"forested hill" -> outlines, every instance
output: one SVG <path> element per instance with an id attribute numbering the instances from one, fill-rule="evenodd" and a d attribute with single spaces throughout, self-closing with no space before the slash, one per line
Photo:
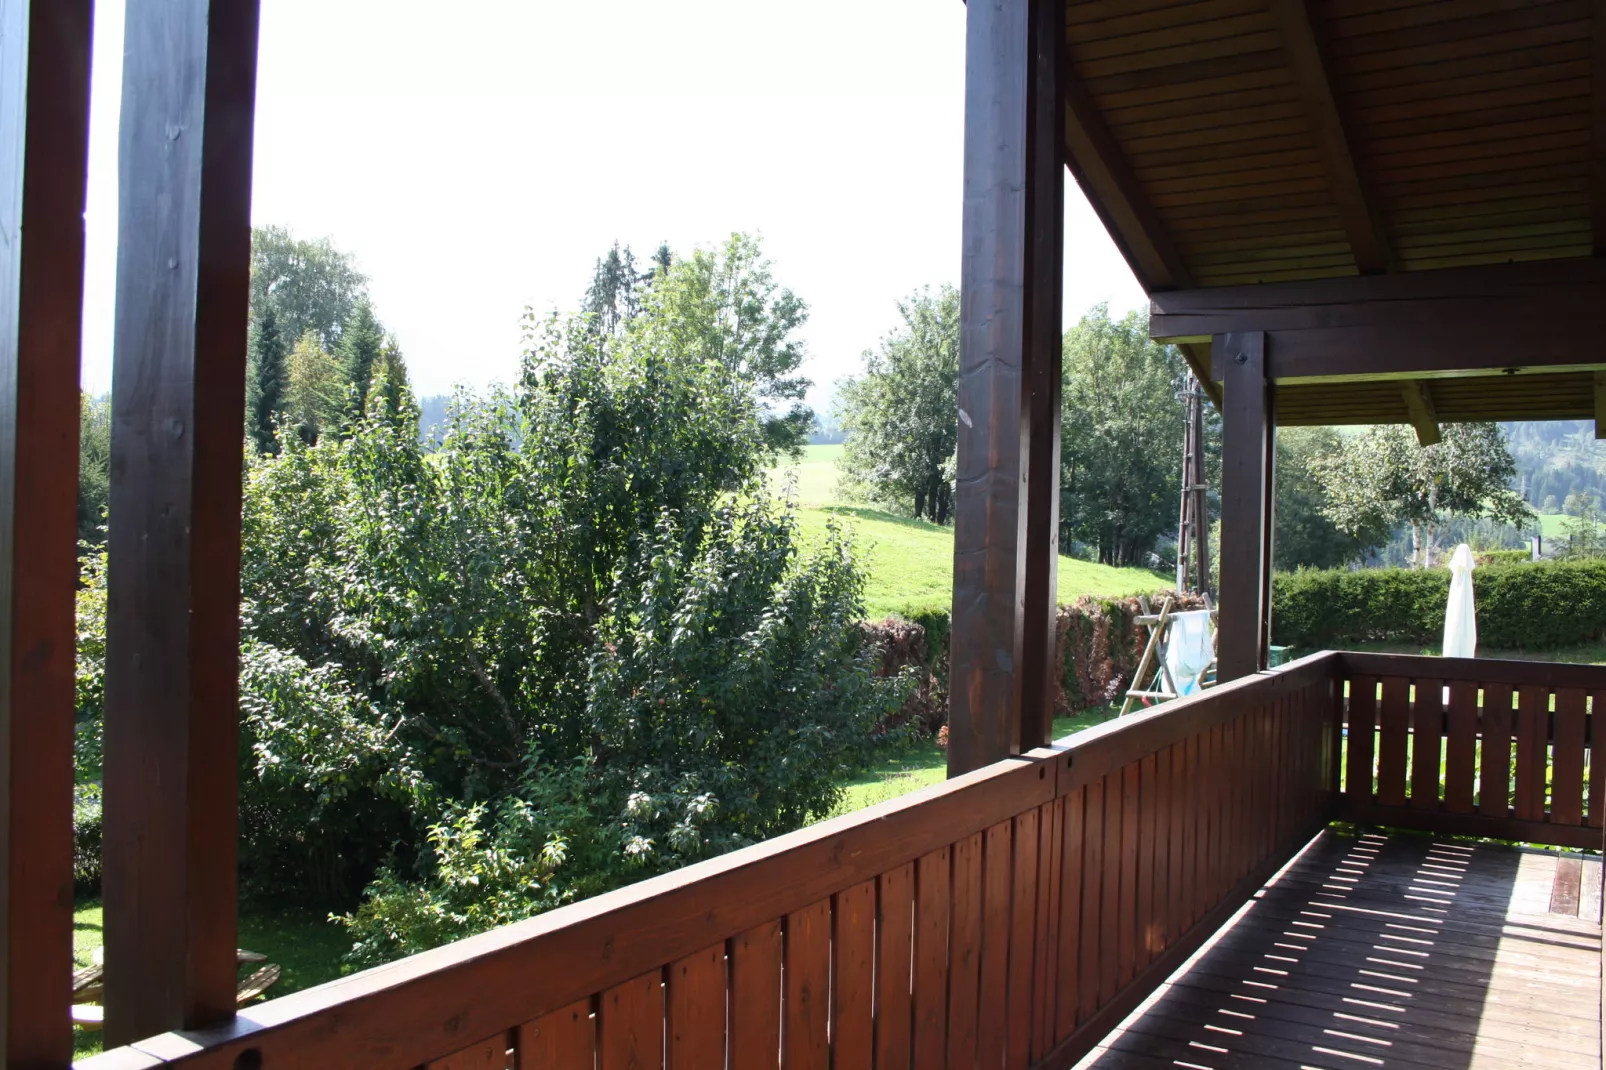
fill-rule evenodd
<path id="1" fill-rule="evenodd" d="M 1546 421 L 1501 423 L 1518 468 L 1518 489 L 1532 505 L 1543 511 L 1559 511 L 1569 494 L 1581 492 L 1592 493 L 1602 502 L 1606 502 L 1606 444 L 1595 439 L 1593 421 Z"/>

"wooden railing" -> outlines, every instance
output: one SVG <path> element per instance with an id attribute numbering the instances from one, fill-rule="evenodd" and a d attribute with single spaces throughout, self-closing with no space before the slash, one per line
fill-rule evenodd
<path id="1" fill-rule="evenodd" d="M 1339 656 L 1340 676 L 1347 695 L 1347 742 L 1339 817 L 1357 822 L 1577 848 L 1600 849 L 1606 804 L 1606 762 L 1590 761 L 1597 714 L 1606 713 L 1606 666 L 1346 653 Z"/>
<path id="2" fill-rule="evenodd" d="M 196 1068 L 429 1068 L 443 1070 L 811 1067 L 1066 1067 L 1091 1048 L 1332 816 L 1336 781 L 1335 656 L 1318 655 L 1271 675 L 1246 680 L 1081 734 L 925 791 L 486 934 L 248 1009 L 225 1030 L 163 1035 L 86 1061 L 99 1070 L 173 1065 Z"/>

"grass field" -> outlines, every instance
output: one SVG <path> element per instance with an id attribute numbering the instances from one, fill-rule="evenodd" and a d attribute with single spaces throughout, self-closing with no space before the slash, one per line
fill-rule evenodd
<path id="1" fill-rule="evenodd" d="M 239 921 L 239 947 L 261 953 L 282 969 L 281 979 L 267 995 L 277 997 L 330 981 L 341 975 L 341 958 L 352 946 L 344 929 L 327 920 L 326 913 L 318 911 L 265 911 L 243 908 Z M 97 899 L 77 903 L 74 912 L 74 967 L 89 966 L 93 952 L 103 945 L 102 905 Z M 75 1058 L 102 1051 L 101 1033 L 74 1028 Z"/>
<path id="2" fill-rule="evenodd" d="M 820 535 L 833 519 L 851 531 L 867 576 L 866 611 L 873 617 L 949 608 L 952 590 L 953 530 L 948 528 L 849 502 L 837 489 L 836 467 L 842 446 L 809 446 L 802 462 L 776 470 L 771 477 L 799 504 L 801 525 L 806 535 Z M 1064 603 L 1082 595 L 1119 596 L 1153 592 L 1169 586 L 1166 577 L 1142 568 L 1116 568 L 1062 556 L 1059 563 L 1058 597 Z"/>
<path id="3" fill-rule="evenodd" d="M 922 739 L 905 750 L 846 782 L 844 795 L 829 817 L 846 814 L 940 782 L 946 778 L 946 752 L 930 739 Z M 1082 712 L 1072 717 L 1055 718 L 1052 737 L 1059 739 L 1074 732 L 1102 723 L 1116 716 L 1118 707 L 1109 706 Z"/>

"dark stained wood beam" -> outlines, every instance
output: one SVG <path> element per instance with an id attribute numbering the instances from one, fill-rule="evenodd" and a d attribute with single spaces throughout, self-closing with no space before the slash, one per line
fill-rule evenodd
<path id="1" fill-rule="evenodd" d="M 1054 657 L 1056 642 L 1060 448 L 1063 336 L 1063 296 L 1065 167 L 1060 142 L 1066 108 L 1062 86 L 1064 5 L 1038 0 L 1031 5 L 1031 73 L 1027 89 L 1028 123 L 1024 319 L 1026 450 L 1025 525 L 1022 662 L 1018 682 L 1019 728 L 1011 748 L 1016 753 L 1047 745 L 1052 737 L 1053 708 L 1059 667 Z"/>
<path id="2" fill-rule="evenodd" d="M 1311 126 L 1332 195 L 1360 272 L 1379 273 L 1392 269 L 1394 260 L 1383 219 L 1363 182 L 1343 117 L 1317 21 L 1306 0 L 1272 0 L 1270 5 L 1293 79 Z"/>
<path id="3" fill-rule="evenodd" d="M 1224 682 L 1252 674 L 1265 667 L 1269 631 L 1274 419 L 1270 388 L 1265 374 L 1266 338 L 1259 331 L 1218 336 L 1212 347 L 1223 378 L 1224 392 L 1221 493 L 1221 535 L 1219 588 L 1218 679 Z"/>
<path id="4" fill-rule="evenodd" d="M 1047 116 L 1059 108 L 1028 83 L 1056 74 L 1037 49 L 1053 19 L 1054 0 L 998 0 L 968 5 L 958 448 L 955 520 L 955 575 L 950 654 L 949 773 L 955 776 L 1005 757 L 1045 732 L 1049 712 L 1041 707 L 1051 660 L 1054 560 L 1056 531 L 1058 387 L 1063 189 L 1057 152 L 1042 150 Z"/>
<path id="5" fill-rule="evenodd" d="M 1436 409 L 1429 383 L 1423 380 L 1412 380 L 1401 383 L 1401 391 L 1411 423 L 1414 428 L 1420 445 L 1424 447 L 1440 443 L 1441 436 Z"/>
<path id="6" fill-rule="evenodd" d="M 106 699 L 104 894 L 106 1041 L 119 1045 L 171 1029 L 204 1027 L 232 1019 L 235 1001 L 239 591 L 241 477 L 258 5 L 254 0 L 168 0 L 128 6 L 125 30 L 119 165 L 119 229 L 114 352 Z"/>
<path id="7" fill-rule="evenodd" d="M 1606 259 L 1580 258 L 1482 267 L 1160 292 L 1151 295 L 1151 336 L 1165 342 L 1198 343 L 1220 334 L 1259 330 L 1268 332 L 1268 374 L 1276 381 L 1357 378 L 1403 378 L 1485 372 L 1606 368 L 1599 341 L 1606 328 L 1599 311 L 1606 296 Z"/>
<path id="8" fill-rule="evenodd" d="M 66 1067 L 73 1055 L 69 1008 L 73 897 L 72 834 L 77 489 L 79 445 L 79 383 L 92 8 L 90 0 L 5 0 L 0 3 L 0 1064 L 10 1067 Z"/>
<path id="9" fill-rule="evenodd" d="M 1592 246 L 1595 257 L 1606 257 L 1606 0 L 1592 0 L 1591 101 L 1590 129 L 1591 133 L 1590 195 Z"/>
<path id="10" fill-rule="evenodd" d="M 1606 371 L 1597 371 L 1592 375 L 1593 395 L 1593 403 L 1595 436 L 1597 440 L 1606 439 Z"/>

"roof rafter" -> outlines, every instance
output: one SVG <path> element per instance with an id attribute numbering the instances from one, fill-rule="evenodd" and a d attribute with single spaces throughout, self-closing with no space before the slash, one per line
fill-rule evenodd
<path id="1" fill-rule="evenodd" d="M 1424 447 L 1434 445 L 1442 441 L 1436 409 L 1429 384 L 1424 380 L 1411 380 L 1401 383 L 1402 394 L 1410 421 L 1416 432 L 1419 444 Z"/>
<path id="2" fill-rule="evenodd" d="M 1067 163 L 1079 186 L 1146 292 L 1192 287 L 1193 281 L 1187 266 L 1076 71 L 1072 56 L 1064 54 L 1060 73 L 1066 98 L 1065 133 Z M 1211 363 L 1207 346 L 1185 344 L 1179 346 L 1206 393 L 1219 409 L 1222 400 L 1220 387 L 1211 380 Z"/>
<path id="3" fill-rule="evenodd" d="M 1271 0 L 1271 8 L 1295 84 L 1312 128 L 1333 197 L 1358 269 L 1364 274 L 1382 273 L 1394 269 L 1394 257 L 1383 220 L 1367 191 L 1354 156 L 1316 22 L 1306 0 Z"/>
<path id="4" fill-rule="evenodd" d="M 1592 248 L 1595 256 L 1606 256 L 1606 0 L 1595 0 L 1591 5 L 1593 18 L 1591 67 L 1592 71 L 1590 113 L 1591 147 L 1590 170 L 1590 197 Z"/>

